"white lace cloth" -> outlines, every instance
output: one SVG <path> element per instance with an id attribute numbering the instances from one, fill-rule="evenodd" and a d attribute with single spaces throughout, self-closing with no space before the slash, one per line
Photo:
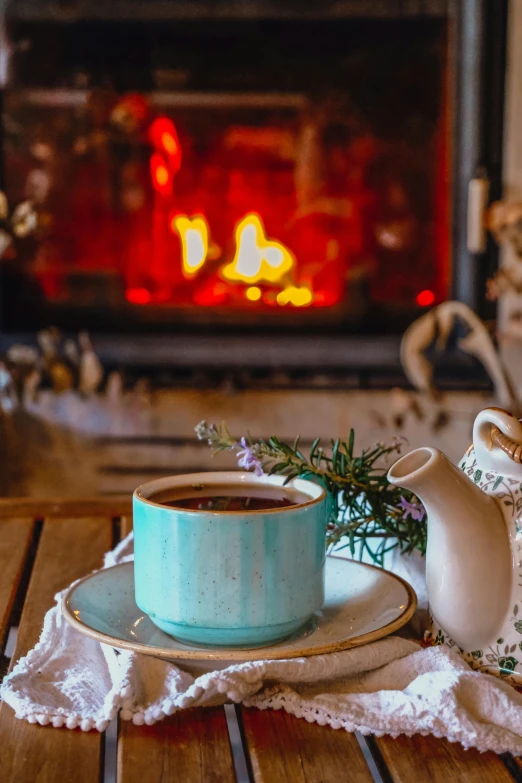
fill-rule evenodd
<path id="1" fill-rule="evenodd" d="M 333 654 L 288 660 L 248 662 L 194 678 L 174 665 L 157 659 L 107 647 L 77 632 L 62 619 L 58 603 L 47 613 L 39 644 L 20 661 L 3 681 L 0 696 L 15 710 L 17 717 L 42 725 L 103 731 L 117 714 L 137 724 L 152 724 L 182 708 L 218 705 L 230 700 L 259 708 L 281 709 L 307 720 L 365 734 L 432 734 L 484 751 L 522 753 L 522 696 L 499 679 L 472 671 L 461 658 L 442 646 L 423 650 L 414 642 L 396 636 L 362 647 Z M 105 567 L 132 558 L 132 541 L 130 537 L 105 557 Z"/>

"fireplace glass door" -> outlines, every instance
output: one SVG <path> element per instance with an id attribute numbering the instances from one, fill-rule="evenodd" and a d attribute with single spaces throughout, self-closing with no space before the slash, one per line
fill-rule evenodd
<path id="1" fill-rule="evenodd" d="M 58 24 L 12 18 L 7 25 L 11 52 L 10 73 L 3 106 L 3 165 L 6 191 L 11 206 L 32 199 L 38 214 L 38 229 L 31 236 L 18 239 L 0 263 L 4 329 L 16 329 L 19 323 L 123 330 L 164 328 L 171 323 L 237 328 L 336 326 L 360 330 L 395 319 L 410 319 L 415 312 L 447 297 L 450 268 L 448 235 L 450 158 L 447 75 L 447 24 L 445 18 L 210 21 L 70 21 Z"/>

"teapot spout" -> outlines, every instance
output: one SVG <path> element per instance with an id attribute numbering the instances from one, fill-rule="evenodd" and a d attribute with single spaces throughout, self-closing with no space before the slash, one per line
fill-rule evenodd
<path id="1" fill-rule="evenodd" d="M 428 447 L 421 447 L 407 454 L 395 462 L 388 472 L 388 481 L 397 486 L 410 490 L 422 500 L 426 508 L 430 498 L 434 491 L 438 494 L 437 489 L 443 479 L 442 473 L 446 472 L 448 464 L 451 470 L 459 471 L 447 460 L 444 454 L 436 449 Z"/>
<path id="2" fill-rule="evenodd" d="M 513 568 L 510 539 L 501 508 L 495 499 L 485 493 L 441 452 L 432 448 L 420 448 L 399 459 L 388 472 L 388 479 L 392 484 L 408 489 L 418 496 L 426 508 L 428 523 L 428 539 L 426 557 L 426 576 L 428 597 L 432 614 L 440 625 L 460 647 L 470 650 L 479 650 L 498 636 L 510 607 Z"/>

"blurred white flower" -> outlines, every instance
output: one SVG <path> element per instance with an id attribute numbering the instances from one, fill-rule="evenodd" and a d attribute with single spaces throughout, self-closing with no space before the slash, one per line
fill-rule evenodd
<path id="1" fill-rule="evenodd" d="M 33 156 L 39 160 L 43 161 L 47 161 L 51 160 L 54 156 L 54 151 L 50 144 L 43 142 L 35 142 L 30 149 Z"/>
<path id="2" fill-rule="evenodd" d="M 11 221 L 13 233 L 19 238 L 23 238 L 27 236 L 35 230 L 37 226 L 37 216 L 31 201 L 24 201 L 16 207 L 12 215 Z"/>
<path id="3" fill-rule="evenodd" d="M 75 365 L 79 364 L 80 354 L 76 342 L 72 339 L 67 339 L 64 344 L 64 352 L 69 361 Z"/>
<path id="4" fill-rule="evenodd" d="M 3 363 L 0 362 L 0 393 L 6 392 L 5 390 L 9 389 L 12 383 L 12 379 L 11 375 Z"/>
<path id="5" fill-rule="evenodd" d="M 13 364 L 36 365 L 38 361 L 39 355 L 37 349 L 31 346 L 20 344 L 14 344 L 7 350 L 7 359 Z"/>
<path id="6" fill-rule="evenodd" d="M 26 184 L 26 194 L 27 198 L 32 200 L 37 203 L 43 203 L 48 196 L 51 185 L 51 179 L 48 173 L 41 169 L 34 169 L 28 173 Z"/>

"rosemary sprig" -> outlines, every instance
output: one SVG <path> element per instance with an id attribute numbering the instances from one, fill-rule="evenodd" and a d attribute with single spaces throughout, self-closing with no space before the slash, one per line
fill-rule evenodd
<path id="1" fill-rule="evenodd" d="M 427 536 L 424 508 L 413 494 L 390 484 L 385 474 L 391 456 L 399 454 L 404 439 L 395 439 L 388 445 L 380 443 L 358 454 L 354 453 L 354 429 L 350 431 L 348 440 L 332 440 L 328 449 L 324 449 L 319 438 L 314 441 L 307 457 L 299 448 L 299 437 L 291 447 L 276 436 L 255 441 L 249 436 L 237 440 L 229 432 L 225 424 L 215 425 L 202 421 L 196 428 L 198 439 L 207 441 L 215 453 L 225 450 L 237 450 L 239 467 L 255 470 L 259 476 L 263 473 L 284 475 L 288 481 L 297 477 L 315 480 L 327 489 L 330 499 L 327 544 L 336 550 L 349 547 L 352 557 L 362 558 L 365 553 L 378 565 L 383 566 L 385 554 L 398 546 L 404 554 L 417 550 L 425 554 Z"/>

